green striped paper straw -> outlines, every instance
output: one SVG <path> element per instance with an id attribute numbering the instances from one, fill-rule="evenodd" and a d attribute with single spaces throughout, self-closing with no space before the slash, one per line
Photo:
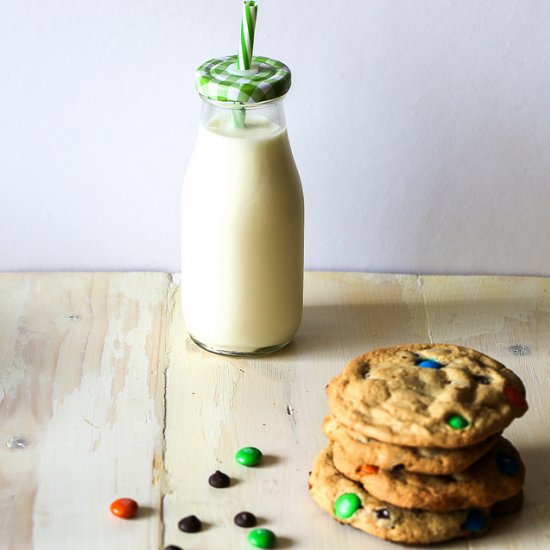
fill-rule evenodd
<path id="1" fill-rule="evenodd" d="M 243 5 L 243 10 L 241 26 L 241 36 L 237 68 L 240 70 L 249 70 L 251 67 L 255 28 L 257 11 L 257 2 L 254 0 L 244 0 Z"/>
<path id="2" fill-rule="evenodd" d="M 257 2 L 254 0 L 244 0 L 241 24 L 241 29 L 240 44 L 237 62 L 237 69 L 243 71 L 249 70 L 251 68 L 253 49 L 257 10 Z M 243 108 L 238 110 L 234 109 L 232 113 L 232 120 L 235 127 L 242 128 L 245 126 L 245 109 Z"/>

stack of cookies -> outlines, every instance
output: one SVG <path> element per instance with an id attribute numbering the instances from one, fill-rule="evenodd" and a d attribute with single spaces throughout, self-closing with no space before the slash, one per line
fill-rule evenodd
<path id="1" fill-rule="evenodd" d="M 492 516 L 514 512 L 521 506 L 525 470 L 517 450 L 500 434 L 512 421 L 526 412 L 525 389 L 520 379 L 502 364 L 475 350 L 447 344 L 415 344 L 371 351 L 352 360 L 327 387 L 330 412 L 322 427 L 330 442 L 316 459 L 309 480 L 310 491 L 317 504 L 337 520 L 384 539 L 405 543 L 433 543 L 459 537 L 475 536 L 486 532 Z"/>

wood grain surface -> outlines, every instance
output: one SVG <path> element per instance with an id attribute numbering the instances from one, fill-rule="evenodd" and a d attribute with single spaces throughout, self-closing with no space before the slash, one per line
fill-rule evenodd
<path id="1" fill-rule="evenodd" d="M 164 405 L 164 355 L 166 307 L 171 278 L 165 274 L 5 274 L 0 277 L 0 442 L 0 549 L 121 549 L 160 548 L 162 531 L 158 512 L 161 501 Z M 130 496 L 143 504 L 140 518 L 132 523 L 116 518 L 109 513 L 109 503 L 120 496 Z M 27 447 L 9 447 L 13 437 L 20 438 Z"/>
<path id="2" fill-rule="evenodd" d="M 215 356 L 196 347 L 187 336 L 180 311 L 178 287 L 167 274 L 0 274 L 0 549 L 157 549 L 173 543 L 184 549 L 245 550 L 247 530 L 234 526 L 234 514 L 248 509 L 279 536 L 278 548 L 337 550 L 397 547 L 331 521 L 312 501 L 307 490 L 307 475 L 315 455 L 326 443 L 320 425 L 328 409 L 324 388 L 330 378 L 339 373 L 347 360 L 371 348 L 409 342 L 449 342 L 474 347 L 505 363 L 525 381 L 531 410 L 505 432 L 522 454 L 527 467 L 526 500 L 523 512 L 498 522 L 486 538 L 446 543 L 445 549 L 541 549 L 550 547 L 550 365 L 550 279 L 517 277 L 438 277 L 308 272 L 305 279 L 304 319 L 295 340 L 283 351 L 256 360 Z M 144 507 L 137 520 L 122 521 L 109 515 L 108 504 L 119 496 L 132 496 Z M 245 468 L 234 462 L 235 451 L 248 444 L 261 448 L 265 461 L 257 468 Z M 189 535 L 178 530 L 178 520 L 193 513 L 202 519 L 203 532 Z M 230 475 L 233 483 L 226 490 L 209 487 L 208 476 L 218 469 Z M 28 446 L 18 449 L 14 436 Z"/>

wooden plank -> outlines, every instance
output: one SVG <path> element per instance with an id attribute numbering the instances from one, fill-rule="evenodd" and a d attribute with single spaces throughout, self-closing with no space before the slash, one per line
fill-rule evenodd
<path id="1" fill-rule="evenodd" d="M 159 517 L 163 447 L 164 387 L 163 367 L 166 309 L 171 280 L 165 273 L 98 274 L 5 274 L 0 277 L 0 368 L 2 387 L 0 398 L 0 509 L 0 548 L 4 550 L 33 548 L 39 549 L 158 548 L 162 529 Z M 110 516 L 109 503 L 119 496 L 131 496 L 143 505 L 140 517 L 131 523 Z M 6 444 L 12 436 L 23 437 L 29 444 L 24 448 L 9 448 Z"/>
<path id="2" fill-rule="evenodd" d="M 300 548 L 326 550 L 364 548 L 365 542 L 374 549 L 395 547 L 354 530 L 343 528 L 322 513 L 312 501 L 307 490 L 308 472 L 316 454 L 324 445 L 321 423 L 327 409 L 324 387 L 328 380 L 340 371 L 347 360 L 369 348 L 414 340 L 426 340 L 428 334 L 424 306 L 418 278 L 414 276 L 306 273 L 304 318 L 296 339 L 288 348 L 271 356 L 255 359 L 226 358 L 203 351 L 194 345 L 186 334 L 178 304 L 174 307 L 168 339 L 166 450 L 166 495 L 164 499 L 165 544 L 177 544 L 186 549 L 246 548 L 246 531 L 233 525 L 233 515 L 243 510 L 252 511 L 262 519 L 261 524 L 273 529 L 281 539 L 277 548 Z M 258 446 L 266 455 L 264 466 L 247 469 L 235 463 L 233 457 L 237 449 L 247 445 Z M 208 527 L 200 534 L 184 534 L 177 530 L 178 519 L 195 513 Z M 213 489 L 207 484 L 208 476 L 217 469 L 227 472 L 235 483 L 228 489 Z"/>

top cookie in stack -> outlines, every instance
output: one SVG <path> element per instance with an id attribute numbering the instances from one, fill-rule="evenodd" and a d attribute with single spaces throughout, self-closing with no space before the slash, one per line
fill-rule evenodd
<path id="1" fill-rule="evenodd" d="M 525 389 L 521 381 L 513 372 L 497 361 L 475 350 L 452 345 L 413 344 L 385 349 L 378 349 L 360 356 L 348 363 L 341 374 L 330 382 L 327 388 L 329 404 L 332 416 L 347 428 L 357 434 L 395 445 L 419 447 L 457 448 L 475 445 L 500 432 L 516 418 L 526 413 Z"/>
<path id="2" fill-rule="evenodd" d="M 525 472 L 518 451 L 500 434 L 512 421 L 526 412 L 525 389 L 520 379 L 502 364 L 475 350 L 448 344 L 413 344 L 375 350 L 355 358 L 327 386 L 330 414 L 322 425 L 330 444 L 317 457 L 310 479 L 310 490 L 317 503 L 337 519 L 383 538 L 408 543 L 429 543 L 456 537 L 479 535 L 487 530 L 490 515 L 508 513 L 520 506 Z"/>

